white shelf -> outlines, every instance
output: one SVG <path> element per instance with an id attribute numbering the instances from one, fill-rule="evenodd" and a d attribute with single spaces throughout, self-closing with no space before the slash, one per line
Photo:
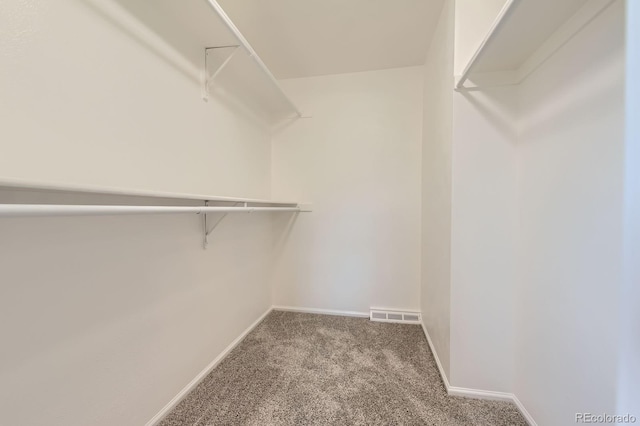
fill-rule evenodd
<path id="1" fill-rule="evenodd" d="M 506 0 L 505 6 L 480 45 L 461 76 L 456 76 L 456 88 L 461 89 L 468 78 L 471 82 L 471 86 L 516 84 L 521 82 L 611 4 L 615 0 Z"/>
<path id="2" fill-rule="evenodd" d="M 33 181 L 9 178 L 0 178 L 0 189 L 3 188 L 36 191 L 53 191 L 63 193 L 69 193 L 122 196 L 135 197 L 146 197 L 162 199 L 191 200 L 203 201 L 243 203 L 279 206 L 298 206 L 298 202 L 247 198 L 187 193 L 179 193 L 144 190 L 128 189 L 113 187 L 107 187 L 88 185 L 67 184 L 61 183 Z"/>
<path id="3" fill-rule="evenodd" d="M 94 195 L 103 195 L 163 199 L 200 201 L 203 205 L 147 205 L 145 200 L 142 205 L 84 204 L 56 204 L 28 201 L 28 204 L 14 202 L 6 204 L 0 203 L 0 218 L 48 217 L 63 216 L 103 216 L 126 215 L 195 214 L 201 215 L 203 222 L 203 246 L 206 250 L 209 243 L 209 237 L 228 213 L 307 213 L 312 211 L 311 205 L 294 202 L 247 198 L 185 193 L 177 193 L 84 185 L 29 181 L 9 178 L 0 178 L 0 189 L 15 189 L 21 191 L 33 191 L 37 193 L 37 198 L 41 197 L 41 193 Z M 208 214 L 222 214 L 212 225 L 208 225 Z M 208 202 L 234 203 L 230 206 L 210 206 Z M 166 204 L 176 204 L 174 201 Z"/>
<path id="4" fill-rule="evenodd" d="M 300 111 L 282 90 L 277 81 L 256 53 L 215 0 L 112 0 L 115 5 L 149 30 L 148 34 L 158 37 L 168 46 L 185 60 L 189 67 L 199 70 L 204 84 L 205 49 L 209 48 L 229 46 L 239 46 L 238 51 L 219 73 L 211 85 L 210 96 L 219 98 L 225 101 L 240 103 L 254 112 L 271 119 L 293 118 L 301 116 Z M 126 28 L 129 32 L 139 36 L 141 32 L 136 29 Z M 156 53 L 162 50 L 145 40 Z M 121 16 L 116 18 L 121 24 L 125 24 Z M 108 11 L 113 14 L 113 10 Z"/>
<path id="5" fill-rule="evenodd" d="M 196 207 L 182 206 L 149 206 L 95 205 L 63 205 L 41 204 L 0 204 L 0 218 L 11 217 L 40 217 L 63 216 L 97 216 L 130 215 L 169 214 L 197 214 L 206 215 L 210 213 L 277 213 L 299 213 L 304 211 L 298 207 L 216 207 L 200 206 Z"/>

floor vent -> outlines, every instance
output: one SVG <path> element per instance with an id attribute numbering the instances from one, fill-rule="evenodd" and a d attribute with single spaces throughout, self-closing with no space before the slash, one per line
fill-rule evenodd
<path id="1" fill-rule="evenodd" d="M 382 309 L 378 309 L 372 308 L 370 311 L 370 321 L 387 322 L 400 323 L 421 324 L 421 318 L 420 313 L 416 312 L 396 311 Z"/>

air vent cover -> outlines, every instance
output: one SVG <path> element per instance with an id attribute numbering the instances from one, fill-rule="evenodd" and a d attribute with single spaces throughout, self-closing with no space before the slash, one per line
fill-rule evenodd
<path id="1" fill-rule="evenodd" d="M 387 322 L 400 323 L 417 324 L 421 324 L 421 316 L 419 312 L 400 311 L 394 310 L 371 308 L 370 311 L 370 321 Z"/>

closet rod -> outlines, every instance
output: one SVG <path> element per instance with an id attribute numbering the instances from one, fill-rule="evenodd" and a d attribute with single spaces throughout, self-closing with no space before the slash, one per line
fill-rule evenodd
<path id="1" fill-rule="evenodd" d="M 216 12 L 228 28 L 235 36 L 251 58 L 254 60 L 264 73 L 271 81 L 294 111 L 298 117 L 302 117 L 302 114 L 295 104 L 293 103 L 282 89 L 278 81 L 271 72 L 239 30 L 216 0 L 206 0 L 209 4 Z"/>
<path id="2" fill-rule="evenodd" d="M 188 214 L 227 213 L 277 212 L 304 212 L 300 207 L 219 207 L 197 206 L 138 206 L 116 205 L 58 205 L 36 204 L 0 204 L 0 217 L 33 217 L 56 216 L 81 216 L 114 215 L 159 214 Z"/>
<path id="3" fill-rule="evenodd" d="M 521 0 L 507 0 L 503 7 L 498 14 L 491 27 L 473 55 L 455 84 L 455 89 L 461 89 L 463 86 L 478 59 L 482 54 L 487 46 L 497 33 L 499 29 L 505 22 L 509 12 L 514 10 L 514 6 Z"/>

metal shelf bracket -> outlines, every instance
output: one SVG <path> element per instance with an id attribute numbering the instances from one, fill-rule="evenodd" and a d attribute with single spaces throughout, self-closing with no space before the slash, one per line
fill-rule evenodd
<path id="1" fill-rule="evenodd" d="M 228 212 L 224 212 L 218 220 L 214 222 L 212 226 L 209 229 L 208 220 L 208 214 L 203 212 L 203 229 L 204 233 L 203 242 L 203 247 L 206 251 L 209 243 L 208 238 L 216 228 L 228 214 Z M 249 207 L 247 202 L 242 203 L 237 201 L 234 205 L 235 208 L 240 204 L 244 204 L 244 207 Z M 205 201 L 205 207 L 209 207 L 209 201 Z"/>
<path id="2" fill-rule="evenodd" d="M 209 101 L 209 89 L 216 78 L 231 60 L 238 51 L 239 45 L 233 45 L 231 46 L 225 46 L 205 48 L 204 70 L 203 89 L 202 97 L 204 101 Z"/>

